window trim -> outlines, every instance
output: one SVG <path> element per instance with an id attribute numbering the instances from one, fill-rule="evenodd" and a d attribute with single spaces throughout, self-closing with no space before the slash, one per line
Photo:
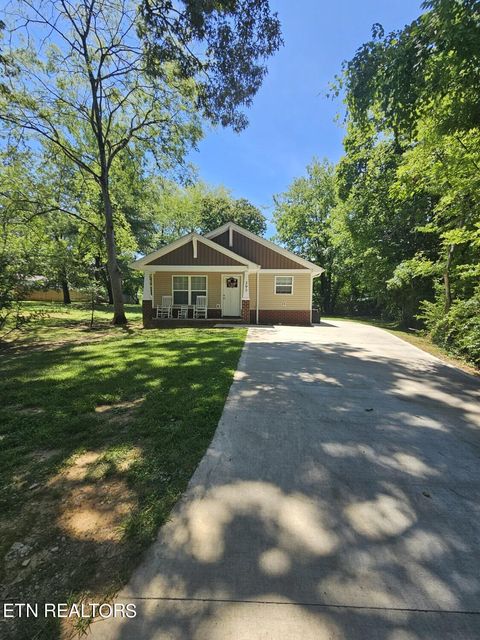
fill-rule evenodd
<path id="1" fill-rule="evenodd" d="M 278 295 L 282 296 L 289 295 L 293 295 L 294 291 L 294 276 L 292 275 L 275 275 L 274 280 L 274 287 L 273 289 L 274 295 Z M 277 292 L 277 279 L 279 278 L 290 278 L 291 280 L 291 289 L 290 293 L 282 292 Z M 289 285 L 282 285 L 278 285 L 281 286 L 290 286 Z"/>
<path id="2" fill-rule="evenodd" d="M 204 274 L 194 274 L 176 273 L 172 275 L 171 284 L 171 288 L 172 302 L 173 306 L 183 306 L 180 304 L 174 304 L 174 291 L 186 291 L 183 289 L 174 289 L 174 278 L 177 277 L 187 278 L 188 282 L 188 287 L 187 291 L 188 295 L 188 306 L 192 306 L 192 287 L 191 285 L 192 281 L 192 277 L 204 277 L 206 281 L 205 294 L 207 298 L 207 307 L 208 305 L 208 275 L 203 273 Z M 193 291 L 200 291 L 198 288 Z"/>

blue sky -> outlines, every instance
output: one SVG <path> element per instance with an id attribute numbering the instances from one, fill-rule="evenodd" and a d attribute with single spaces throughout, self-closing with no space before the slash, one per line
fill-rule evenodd
<path id="1" fill-rule="evenodd" d="M 336 162 L 342 154 L 342 128 L 340 123 L 335 121 L 335 115 L 341 111 L 341 103 L 332 101 L 326 97 L 329 83 L 340 70 L 342 61 L 351 58 L 357 48 L 370 37 L 372 23 L 380 22 L 387 31 L 402 27 L 421 13 L 419 0 L 272 0 L 271 5 L 279 14 L 285 45 L 268 63 L 269 72 L 248 113 L 250 126 L 239 135 L 224 129 L 206 131 L 205 139 L 199 144 L 199 151 L 192 154 L 191 160 L 198 168 L 200 178 L 213 185 L 222 184 L 231 189 L 235 197 L 244 197 L 261 208 L 268 219 L 272 213 L 272 195 L 284 191 L 294 178 L 303 174 L 306 166 L 315 156 Z M 267 237 L 275 232 L 273 225 L 268 224 Z"/>

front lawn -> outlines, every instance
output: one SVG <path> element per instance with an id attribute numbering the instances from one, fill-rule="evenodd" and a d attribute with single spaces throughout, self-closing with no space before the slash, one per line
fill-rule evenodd
<path id="1" fill-rule="evenodd" d="M 212 438 L 228 392 L 244 340 L 244 329 L 205 329 L 141 330 L 139 309 L 129 309 L 135 320 L 126 330 L 109 326 L 109 311 L 98 311 L 96 325 L 90 330 L 86 324 L 88 312 L 54 306 L 29 336 L 4 347 L 0 353 L 0 556 L 4 559 L 0 581 L 4 584 L 0 597 L 8 601 L 39 602 L 77 601 L 88 593 L 102 598 L 111 594 L 125 581 L 182 492 Z M 38 619 L 8 630 L 2 623 L 2 634 L 7 631 L 17 638 L 54 638 L 68 635 L 70 630 Z"/>

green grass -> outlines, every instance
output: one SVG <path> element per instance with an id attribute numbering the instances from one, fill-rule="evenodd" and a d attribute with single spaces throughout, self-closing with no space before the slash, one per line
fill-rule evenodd
<path id="1" fill-rule="evenodd" d="M 99 310 L 94 328 L 87 328 L 88 312 L 77 306 L 70 309 L 48 305 L 50 316 L 31 326 L 28 334 L 3 348 L 0 356 L 0 557 L 4 557 L 14 541 L 30 545 L 32 561 L 25 569 L 18 563 L 6 568 L 0 580 L 12 585 L 8 590 L 9 598 L 21 601 L 61 601 L 87 593 L 109 595 L 124 582 L 186 486 L 215 432 L 245 338 L 245 329 L 203 329 L 141 330 L 139 307 L 126 309 L 133 322 L 126 330 L 109 325 L 110 310 Z M 98 536 L 88 530 L 76 532 L 64 524 L 76 503 L 97 509 L 104 524 Z M 60 638 L 60 629 L 37 620 L 38 627 L 18 628 L 16 637 Z"/>
<path id="2" fill-rule="evenodd" d="M 348 317 L 326 316 L 321 319 L 326 321 L 338 319 L 372 325 L 383 329 L 419 348 L 431 354 L 448 363 L 458 367 L 469 373 L 478 374 L 478 370 L 466 361 L 452 355 L 437 345 L 432 342 L 426 333 L 420 330 L 406 330 L 401 328 L 397 322 L 388 322 L 373 318 L 359 317 Z"/>

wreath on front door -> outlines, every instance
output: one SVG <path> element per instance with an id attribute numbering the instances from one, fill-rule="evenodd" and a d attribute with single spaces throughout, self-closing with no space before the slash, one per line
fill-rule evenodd
<path id="1" fill-rule="evenodd" d="M 233 277 L 231 277 L 226 280 L 226 284 L 227 288 L 237 288 L 238 286 L 238 279 Z"/>

